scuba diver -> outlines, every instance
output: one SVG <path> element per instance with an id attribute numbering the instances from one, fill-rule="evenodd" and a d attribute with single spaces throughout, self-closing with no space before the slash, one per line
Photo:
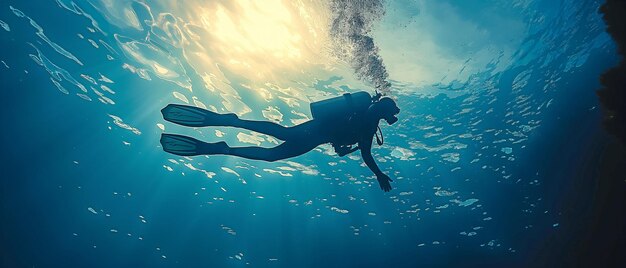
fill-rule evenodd
<path id="1" fill-rule="evenodd" d="M 160 142 L 166 152 L 182 156 L 209 155 L 228 155 L 272 162 L 301 155 L 312 150 L 321 144 L 330 143 L 340 157 L 359 150 L 365 163 L 375 174 L 382 190 L 386 192 L 391 190 L 391 179 L 379 169 L 371 153 L 372 142 L 375 135 L 378 144 L 383 145 L 382 130 L 379 138 L 377 131 L 379 122 L 383 118 L 390 126 L 398 120 L 397 115 L 400 111 L 394 100 L 388 97 L 384 97 L 379 93 L 372 97 L 366 92 L 347 93 L 342 96 L 311 103 L 312 120 L 290 127 L 286 127 L 276 123 L 267 121 L 256 121 L 241 119 L 234 113 L 220 114 L 196 107 L 183 105 L 170 104 L 161 110 L 164 120 L 185 126 L 194 127 L 221 126 L 241 128 L 272 136 L 284 142 L 274 148 L 254 147 L 229 147 L 225 142 L 209 143 L 185 136 L 173 134 L 162 134 Z"/>

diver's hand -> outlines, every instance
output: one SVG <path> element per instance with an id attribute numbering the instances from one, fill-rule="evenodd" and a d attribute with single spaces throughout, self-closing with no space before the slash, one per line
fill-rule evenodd
<path id="1" fill-rule="evenodd" d="M 386 192 L 390 191 L 392 188 L 390 184 L 391 181 L 390 177 L 385 174 L 379 174 L 378 176 L 377 174 L 377 179 L 382 190 Z"/>

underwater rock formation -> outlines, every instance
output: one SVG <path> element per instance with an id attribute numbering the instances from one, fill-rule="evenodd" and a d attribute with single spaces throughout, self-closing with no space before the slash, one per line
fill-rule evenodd
<path id="1" fill-rule="evenodd" d="M 607 31 L 617 43 L 618 48 L 618 52 L 622 57 L 620 64 L 604 73 L 600 78 L 602 87 L 597 93 L 604 109 L 604 125 L 608 132 L 614 135 L 620 140 L 622 144 L 626 144 L 626 116 L 625 112 L 626 106 L 626 61 L 624 58 L 626 50 L 626 1 L 622 0 L 608 0 L 601 6 L 600 10 L 607 25 Z"/>

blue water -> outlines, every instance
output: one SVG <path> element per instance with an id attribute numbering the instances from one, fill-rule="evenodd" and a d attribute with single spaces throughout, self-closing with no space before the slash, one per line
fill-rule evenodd
<path id="1" fill-rule="evenodd" d="M 275 73 L 260 78 L 221 62 L 225 47 L 194 48 L 190 32 L 171 30 L 184 28 L 189 10 L 182 1 L 174 6 L 162 1 L 41 1 L 29 2 L 9 0 L 0 4 L 0 52 L 2 143 L 2 263 L 4 267 L 379 267 L 524 266 L 538 258 L 547 243 L 576 224 L 577 218 L 564 215 L 575 178 L 593 169 L 593 152 L 607 138 L 600 126 L 601 113 L 595 93 L 599 75 L 619 60 L 597 9 L 602 1 L 571 0 L 555 1 L 444 1 L 440 6 L 408 1 L 388 1 L 386 14 L 372 32 L 390 72 L 392 92 L 402 110 L 398 124 L 382 127 L 386 144 L 373 150 L 381 168 L 394 179 L 392 191 L 384 194 L 358 156 L 339 158 L 326 146 L 287 161 L 268 163 L 223 156 L 185 158 L 164 153 L 158 142 L 163 129 L 212 141 L 225 139 L 229 144 L 273 146 L 270 137 L 228 128 L 188 129 L 166 123 L 158 111 L 169 103 L 189 103 L 251 119 L 274 119 L 288 126 L 309 118 L 308 103 L 347 91 L 368 90 L 341 62 L 327 63 L 327 69 L 311 63 L 266 67 L 249 55 L 250 62 Z M 466 36 L 452 24 L 434 24 L 420 18 L 436 18 L 452 11 L 484 36 Z M 427 36 L 447 58 L 430 65 L 420 45 L 402 47 L 412 37 Z M 581 190 L 578 199 L 592 200 L 592 189 Z M 423 71 L 400 70 L 396 66 L 419 66 Z M 288 73 L 287 67 L 302 68 L 302 72 Z M 493 21 L 494 13 L 511 21 Z M 211 8 L 221 1 L 200 4 Z M 200 62 L 198 51 L 209 57 Z"/>

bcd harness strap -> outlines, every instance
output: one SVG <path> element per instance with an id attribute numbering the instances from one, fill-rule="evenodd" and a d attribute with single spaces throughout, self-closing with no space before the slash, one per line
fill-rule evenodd
<path id="1" fill-rule="evenodd" d="M 351 113 L 350 117 L 355 116 L 356 112 L 354 108 L 354 102 L 351 94 L 349 93 L 348 93 L 343 94 L 343 95 L 350 108 Z M 377 144 L 380 146 L 382 146 L 384 142 L 384 137 L 382 131 L 378 125 L 377 127 L 377 132 L 375 133 Z M 377 90 L 376 94 L 377 93 L 372 99 L 374 102 L 379 100 L 382 95 Z M 379 135 L 378 133 L 380 133 L 380 137 Z"/>
<path id="2" fill-rule="evenodd" d="M 347 102 L 349 107 L 349 111 L 351 112 L 350 116 L 354 115 L 356 112 L 354 106 L 354 102 L 351 94 L 349 93 L 348 93 L 343 94 L 343 95 Z"/>
<path id="3" fill-rule="evenodd" d="M 375 132 L 377 143 L 380 146 L 382 146 L 384 142 L 384 138 L 383 133 L 380 127 L 378 125 L 376 134 Z M 375 96 L 372 97 L 372 101 L 375 102 L 379 101 L 383 96 L 384 95 L 377 90 L 379 89 L 376 89 L 375 92 L 376 92 Z M 380 137 L 379 138 L 378 133 L 380 133 Z"/>
<path id="4" fill-rule="evenodd" d="M 382 146 L 384 142 L 384 138 L 383 133 L 380 127 L 378 125 L 377 128 L 377 132 L 375 134 L 378 146 Z M 378 133 L 380 133 L 380 138 L 378 134 Z"/>

